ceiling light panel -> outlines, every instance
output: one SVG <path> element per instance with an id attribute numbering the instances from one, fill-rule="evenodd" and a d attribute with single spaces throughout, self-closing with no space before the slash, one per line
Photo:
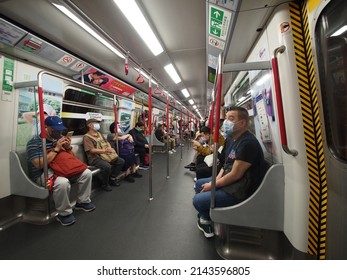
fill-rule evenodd
<path id="1" fill-rule="evenodd" d="M 156 56 L 163 52 L 163 49 L 159 41 L 139 8 L 137 4 L 134 0 L 114 0 L 115 3 L 125 16 L 152 52 Z"/>

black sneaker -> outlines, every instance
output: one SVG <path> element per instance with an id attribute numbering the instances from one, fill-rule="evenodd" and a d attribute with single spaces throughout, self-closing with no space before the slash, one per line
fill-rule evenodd
<path id="1" fill-rule="evenodd" d="M 105 185 L 105 186 L 100 187 L 105 191 L 109 192 L 113 190 L 112 189 L 109 185 Z"/>
<path id="2" fill-rule="evenodd" d="M 125 177 L 124 180 L 128 182 L 134 183 L 135 181 L 135 179 L 129 175 Z"/>
<path id="3" fill-rule="evenodd" d="M 197 225 L 200 231 L 201 230 L 204 234 L 204 235 L 206 238 L 210 238 L 214 236 L 214 232 L 212 222 L 199 218 L 198 221 Z"/>
<path id="4" fill-rule="evenodd" d="M 75 208 L 77 210 L 82 210 L 86 212 L 90 212 L 96 209 L 95 205 L 93 203 L 89 202 L 90 203 L 76 203 Z"/>
<path id="5" fill-rule="evenodd" d="M 62 224 L 60 225 L 66 226 L 71 225 L 75 223 L 76 219 L 73 214 L 71 214 L 64 216 L 59 214 L 56 216 L 56 220 Z"/>
<path id="6" fill-rule="evenodd" d="M 137 172 L 133 173 L 130 175 L 135 178 L 142 178 L 143 176 Z"/>
<path id="7" fill-rule="evenodd" d="M 117 180 L 109 180 L 109 184 L 110 186 L 119 187 L 120 185 L 119 181 Z M 112 188 L 111 189 L 112 191 Z"/>
<path id="8" fill-rule="evenodd" d="M 139 169 L 145 170 L 149 169 L 149 165 L 141 164 L 140 163 Z"/>
<path id="9" fill-rule="evenodd" d="M 187 165 L 183 167 L 189 169 L 191 168 L 195 168 L 196 166 L 196 164 L 192 162 L 193 163 L 191 163 Z"/>

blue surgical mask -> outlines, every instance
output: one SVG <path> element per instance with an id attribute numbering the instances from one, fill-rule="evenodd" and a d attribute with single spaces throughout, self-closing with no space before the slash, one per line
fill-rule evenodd
<path id="1" fill-rule="evenodd" d="M 234 123 L 232 121 L 226 120 L 223 123 L 222 127 L 223 129 L 222 135 L 225 139 L 226 138 L 232 134 L 234 130 Z"/>
<path id="2" fill-rule="evenodd" d="M 99 131 L 100 129 L 100 124 L 98 123 L 94 123 L 93 126 L 94 130 Z"/>

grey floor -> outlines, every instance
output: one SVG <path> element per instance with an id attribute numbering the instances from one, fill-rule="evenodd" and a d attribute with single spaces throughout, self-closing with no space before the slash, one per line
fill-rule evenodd
<path id="1" fill-rule="evenodd" d="M 153 159 L 153 187 L 152 192 L 154 200 L 149 200 L 149 171 L 140 170 L 144 178 L 136 179 L 135 183 L 122 182 L 120 187 L 114 188 L 112 192 L 97 191 L 93 193 L 93 202 L 98 208 L 90 213 L 74 211 L 77 221 L 73 226 L 64 227 L 56 222 L 43 226 L 20 223 L 0 232 L 0 259 L 14 260 L 19 259 L 25 260 L 30 259 L 34 260 L 41 259 L 50 260 L 57 259 L 88 260 L 108 260 L 117 259 L 132 260 L 136 259 L 147 260 L 181 260 L 220 259 L 215 250 L 214 239 L 206 239 L 196 226 L 197 219 L 195 210 L 192 205 L 194 173 L 182 168 L 193 158 L 193 149 L 183 146 L 182 161 L 180 148 L 177 149 L 177 153 L 170 155 L 170 169 L 169 178 L 167 179 L 166 154 L 154 154 Z"/>

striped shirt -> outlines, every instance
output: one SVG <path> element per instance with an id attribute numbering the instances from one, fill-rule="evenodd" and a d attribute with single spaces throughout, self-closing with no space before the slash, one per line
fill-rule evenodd
<path id="1" fill-rule="evenodd" d="M 27 144 L 26 150 L 27 154 L 28 166 L 29 177 L 34 181 L 36 182 L 37 180 L 41 175 L 43 171 L 43 169 L 39 169 L 34 166 L 32 162 L 35 158 L 43 157 L 43 153 L 42 138 L 38 136 L 34 136 Z M 54 140 L 53 142 L 46 139 L 46 149 L 48 150 L 55 147 L 56 145 L 57 140 Z"/>

